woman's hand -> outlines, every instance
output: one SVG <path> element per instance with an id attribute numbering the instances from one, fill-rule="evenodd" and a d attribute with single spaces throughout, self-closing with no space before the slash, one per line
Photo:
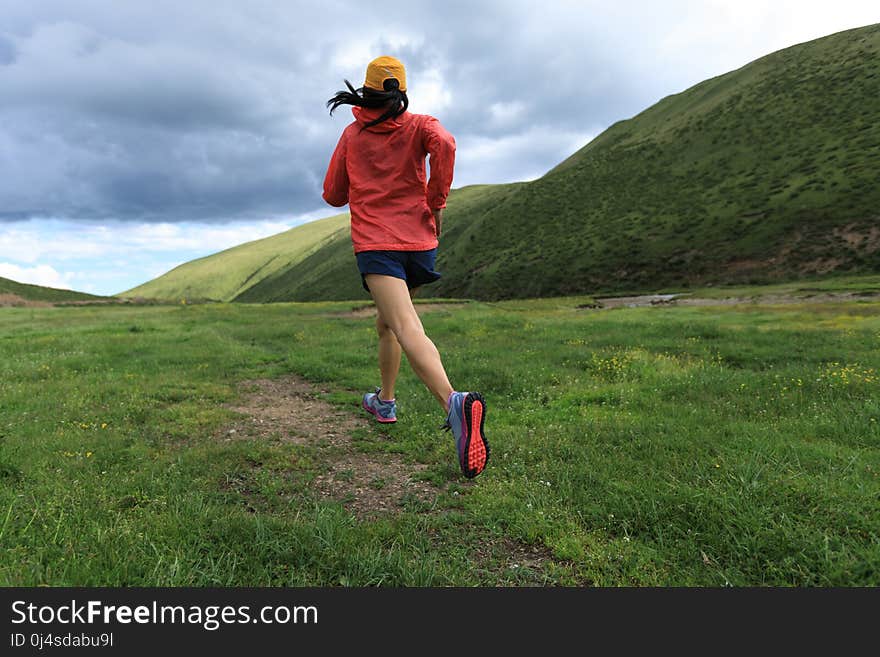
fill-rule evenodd
<path id="1" fill-rule="evenodd" d="M 436 237 L 439 238 L 441 234 L 442 222 L 443 208 L 431 210 L 434 218 Z"/>

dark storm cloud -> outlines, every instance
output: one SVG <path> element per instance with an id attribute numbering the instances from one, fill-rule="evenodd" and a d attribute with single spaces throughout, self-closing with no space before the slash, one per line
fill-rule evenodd
<path id="1" fill-rule="evenodd" d="M 535 3 L 410 3 L 382 13 L 356 2 L 288 3 L 252 2 L 123 3 L 83 2 L 0 3 L 0 219 L 14 220 L 29 216 L 160 221 L 223 221 L 305 213 L 321 208 L 320 186 L 331 150 L 350 115 L 345 107 L 329 120 L 323 102 L 348 79 L 360 86 L 367 58 L 387 52 L 406 62 L 413 104 L 433 108 L 459 140 L 459 169 L 470 182 L 494 182 L 540 175 L 574 150 L 573 138 L 592 133 L 643 108 L 655 90 L 622 82 L 631 78 L 617 49 L 613 24 L 594 19 L 582 3 L 564 3 L 536 8 Z"/>

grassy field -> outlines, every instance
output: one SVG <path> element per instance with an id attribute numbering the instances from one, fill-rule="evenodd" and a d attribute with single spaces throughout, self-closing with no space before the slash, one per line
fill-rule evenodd
<path id="1" fill-rule="evenodd" d="M 488 434 L 493 450 L 488 470 L 472 483 L 460 478 L 449 436 L 436 430 L 443 416 L 405 365 L 398 391 L 400 421 L 393 427 L 357 429 L 352 438 L 355 449 L 373 459 L 400 458 L 437 491 L 429 504 L 402 499 L 399 506 L 368 521 L 316 493 L 314 483 L 331 465 L 326 448 L 264 438 L 225 439 L 241 381 L 296 373 L 316 383 L 319 395 L 346 413 L 357 414 L 360 392 L 376 384 L 372 319 L 342 315 L 353 303 L 247 305 L 228 304 L 0 309 L 0 584 L 7 585 L 647 585 L 880 585 L 880 302 L 643 308 L 589 311 L 582 297 L 464 304 L 424 314 L 424 323 L 442 352 L 454 384 L 483 391 L 489 402 Z"/>

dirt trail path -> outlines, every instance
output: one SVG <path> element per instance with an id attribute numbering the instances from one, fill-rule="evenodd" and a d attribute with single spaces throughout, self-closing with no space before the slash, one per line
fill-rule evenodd
<path id="1" fill-rule="evenodd" d="M 325 392 L 293 374 L 276 379 L 259 379 L 240 383 L 242 394 L 237 403 L 228 407 L 244 415 L 240 420 L 224 428 L 220 435 L 223 440 L 255 439 L 278 440 L 319 448 L 325 471 L 313 481 L 314 490 L 323 498 L 337 501 L 361 520 L 372 520 L 401 511 L 402 502 L 417 500 L 424 503 L 428 512 L 443 512 L 432 507 L 442 489 L 413 477 L 428 466 L 406 461 L 399 455 L 386 452 L 360 452 L 352 441 L 352 431 L 371 425 L 372 419 L 337 407 L 323 400 L 320 395 Z M 476 566 L 494 574 L 497 584 L 540 585 L 547 583 L 545 569 L 552 563 L 558 563 L 548 549 L 540 545 L 527 545 L 505 537 L 488 535 L 483 528 L 472 529 L 472 552 Z M 459 486 L 472 486 L 473 482 L 458 481 Z"/>
<path id="2" fill-rule="evenodd" d="M 417 480 L 411 475 L 425 469 L 424 465 L 405 462 L 399 455 L 387 452 L 363 453 L 352 444 L 351 432 L 368 425 L 369 418 L 356 416 L 321 399 L 317 389 L 299 377 L 286 376 L 278 379 L 260 379 L 241 383 L 243 396 L 237 405 L 229 407 L 246 416 L 225 430 L 228 438 L 262 438 L 318 447 L 323 458 L 329 465 L 327 471 L 316 478 L 314 485 L 317 492 L 323 497 L 339 501 L 357 516 L 363 518 L 397 511 L 403 499 L 415 499 L 431 503 L 441 490 L 426 482 Z"/>

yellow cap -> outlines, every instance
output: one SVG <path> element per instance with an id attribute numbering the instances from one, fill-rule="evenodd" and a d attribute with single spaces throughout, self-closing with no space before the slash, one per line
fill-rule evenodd
<path id="1" fill-rule="evenodd" d="M 363 87 L 384 92 L 384 82 L 386 79 L 393 78 L 398 80 L 400 90 L 406 92 L 406 78 L 405 69 L 402 63 L 396 58 L 389 56 L 380 56 L 368 64 L 365 80 Z"/>

